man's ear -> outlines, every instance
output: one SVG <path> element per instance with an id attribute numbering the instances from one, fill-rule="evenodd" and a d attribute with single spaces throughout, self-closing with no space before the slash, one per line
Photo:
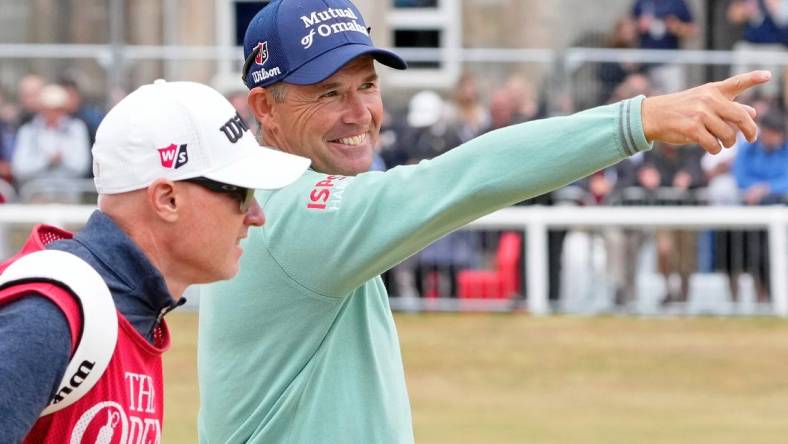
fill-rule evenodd
<path id="1" fill-rule="evenodd" d="M 168 179 L 158 178 L 147 187 L 147 198 L 153 212 L 163 220 L 169 222 L 174 222 L 178 220 L 179 214 L 179 210 L 183 205 L 186 197 L 184 193 L 180 191 L 174 182 Z"/>
<path id="2" fill-rule="evenodd" d="M 270 123 L 271 115 L 274 111 L 275 103 L 273 98 L 269 92 L 263 87 L 254 87 L 249 93 L 247 99 L 248 105 L 258 121 L 264 124 Z"/>

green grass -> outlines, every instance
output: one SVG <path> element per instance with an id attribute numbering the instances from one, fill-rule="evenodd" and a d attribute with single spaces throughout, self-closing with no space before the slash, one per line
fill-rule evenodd
<path id="1" fill-rule="evenodd" d="M 396 315 L 413 411 L 416 439 L 419 444 L 587 443 L 782 443 L 788 441 L 788 321 L 773 319 L 663 319 L 559 317 L 535 318 L 522 315 L 431 315 Z M 174 314 L 168 317 L 173 333 L 173 346 L 165 360 L 166 387 L 164 443 L 189 443 L 196 441 L 197 386 L 195 353 L 196 314 Z"/>

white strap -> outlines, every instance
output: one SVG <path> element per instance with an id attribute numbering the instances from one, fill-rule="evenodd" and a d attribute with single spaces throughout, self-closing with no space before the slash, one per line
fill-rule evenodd
<path id="1" fill-rule="evenodd" d="M 94 386 L 106 369 L 115 349 L 118 333 L 118 321 L 115 306 L 108 288 L 101 276 L 87 263 L 73 254 L 56 250 L 42 250 L 25 255 L 10 265 L 0 276 L 0 285 L 4 285 L 17 281 L 31 281 L 42 280 L 55 281 L 67 287 L 79 300 L 83 314 L 82 325 L 82 334 L 73 357 L 67 367 L 55 397 L 40 415 L 42 417 L 69 406 L 78 400 Z"/>

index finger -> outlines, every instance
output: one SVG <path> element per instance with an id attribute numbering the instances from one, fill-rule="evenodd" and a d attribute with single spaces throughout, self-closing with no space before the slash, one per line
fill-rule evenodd
<path id="1" fill-rule="evenodd" d="M 720 82 L 719 83 L 719 91 L 730 100 L 733 99 L 748 89 L 768 82 L 771 78 L 771 72 L 764 70 L 759 70 L 741 74 L 734 76 Z"/>

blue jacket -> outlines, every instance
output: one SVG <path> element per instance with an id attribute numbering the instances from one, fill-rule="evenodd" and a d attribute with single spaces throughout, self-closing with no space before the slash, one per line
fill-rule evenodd
<path id="1" fill-rule="evenodd" d="M 745 191 L 755 184 L 764 183 L 769 185 L 772 194 L 783 194 L 788 193 L 788 144 L 784 143 L 782 147 L 773 151 L 767 151 L 759 140 L 754 143 L 740 145 L 734 162 L 733 173 L 740 190 Z"/>
<path id="2" fill-rule="evenodd" d="M 4 357 L 0 362 L 0 443 L 21 442 L 53 395 L 62 377 L 70 357 L 70 331 L 64 314 L 52 303 L 43 297 L 33 294 L 0 307 L 0 356 Z M 116 307 L 138 332 L 152 342 L 152 331 L 162 315 L 175 305 L 162 276 L 137 246 L 106 214 L 95 211 L 84 228 L 73 239 L 52 242 L 46 248 L 70 252 L 88 262 L 103 278 L 110 289 Z"/>
<path id="3" fill-rule="evenodd" d="M 758 6 L 760 14 L 762 18 L 760 22 L 754 23 L 750 21 L 747 23 L 742 36 L 745 41 L 758 44 L 774 44 L 781 43 L 784 32 L 779 25 L 775 23 L 766 5 L 764 0 L 758 0 Z"/>

